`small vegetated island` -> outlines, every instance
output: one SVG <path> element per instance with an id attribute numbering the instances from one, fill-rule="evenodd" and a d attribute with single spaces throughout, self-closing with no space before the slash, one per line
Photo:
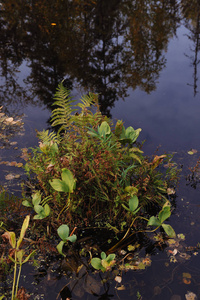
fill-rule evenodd
<path id="1" fill-rule="evenodd" d="M 11 238 L 14 233 L 7 231 L 4 237 L 9 240 L 13 249 L 20 246 L 28 226 L 32 228 L 29 234 L 32 239 L 31 233 L 37 231 L 37 238 L 41 237 L 39 232 L 40 228 L 43 236 L 54 236 L 52 243 L 56 243 L 58 252 L 64 256 L 67 255 L 68 248 L 79 244 L 79 254 L 88 256 L 88 267 L 105 272 L 110 270 L 114 265 L 123 268 L 137 269 L 138 261 L 134 260 L 123 266 L 118 264 L 116 254 L 118 249 L 129 246 L 129 251 L 134 252 L 139 245 L 137 238 L 139 233 L 148 236 L 160 229 L 164 236 L 175 237 L 174 229 L 165 221 L 170 217 L 172 208 L 168 195 L 170 189 L 176 185 L 178 172 L 176 165 L 171 162 L 172 156 L 166 154 L 149 157 L 144 155 L 141 145 L 137 141 L 141 128 L 135 129 L 131 126 L 125 129 L 123 122 L 119 120 L 114 125 L 112 120 L 101 114 L 98 104 L 98 96 L 91 93 L 82 97 L 78 103 L 70 97 L 70 92 L 60 83 L 55 96 L 54 107 L 51 120 L 53 131 L 46 130 L 37 133 L 39 140 L 39 147 L 23 149 L 23 157 L 26 161 L 25 166 L 26 173 L 29 178 L 29 190 L 31 186 L 31 197 L 25 196 L 22 202 L 29 216 L 24 220 L 18 244 L 14 244 L 15 239 Z M 90 248 L 85 247 L 81 242 L 83 235 L 87 230 L 99 237 L 99 245 L 93 236 L 90 240 Z M 19 249 L 17 249 L 11 260 L 21 266 L 18 261 L 23 258 L 18 257 Z M 145 267 L 145 261 L 140 262 L 140 268 Z M 13 300 L 18 293 L 13 289 Z M 92 243 L 98 244 L 94 249 Z M 163 169 L 163 164 L 168 167 Z M 30 257 L 31 249 L 28 258 Z"/>

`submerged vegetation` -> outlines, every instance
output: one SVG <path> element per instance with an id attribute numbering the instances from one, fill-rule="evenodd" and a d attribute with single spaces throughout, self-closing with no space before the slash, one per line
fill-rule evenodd
<path id="1" fill-rule="evenodd" d="M 99 108 L 97 95 L 91 94 L 83 96 L 79 102 L 72 99 L 69 92 L 61 82 L 55 95 L 54 108 L 52 112 L 52 126 L 55 130 L 38 132 L 39 143 L 38 147 L 23 150 L 22 158 L 26 161 L 24 168 L 28 177 L 26 184 L 28 191 L 24 191 L 22 203 L 18 208 L 22 215 L 34 215 L 29 222 L 31 227 L 27 240 L 34 244 L 34 238 L 42 252 L 40 242 L 46 238 L 49 248 L 66 259 L 69 247 L 74 244 L 73 252 L 76 258 L 79 257 L 75 271 L 77 275 L 86 263 L 81 260 L 87 258 L 87 271 L 91 268 L 104 272 L 109 271 L 114 267 L 122 271 L 144 269 L 152 263 L 149 257 L 140 258 L 133 253 L 140 248 L 138 234 L 143 234 L 146 239 L 151 238 L 147 235 L 154 232 L 160 228 L 168 237 L 175 238 L 176 234 L 171 226 L 164 222 L 170 217 L 172 209 L 169 196 L 176 185 L 178 178 L 178 170 L 176 164 L 172 163 L 172 156 L 166 154 L 149 157 L 144 155 L 141 144 L 137 141 L 141 130 L 131 127 L 125 128 L 122 121 L 118 120 L 115 125 L 108 117 L 102 115 Z M 1 229 L 5 231 L 3 238 L 7 237 L 12 248 L 9 257 L 10 262 L 14 262 L 14 275 L 12 299 L 17 299 L 19 281 L 22 264 L 28 261 L 34 252 L 32 248 L 27 252 L 27 256 L 23 262 L 22 257 L 26 250 L 18 249 L 23 239 L 28 226 L 30 217 L 26 217 L 20 233 L 20 243 L 15 241 L 15 235 L 13 231 L 7 231 L 6 215 L 1 220 Z M 104 238 L 96 241 L 94 236 L 88 245 L 81 242 L 89 237 L 83 235 L 86 230 L 93 231 L 99 237 L 103 232 Z M 119 260 L 117 252 L 124 246 L 128 247 L 129 253 Z M 2 199 L 8 194 L 2 189 L 0 205 L 5 205 Z M 6 257 L 8 249 L 1 252 L 2 258 Z M 17 264 L 19 269 L 17 283 L 16 277 Z M 164 241 L 162 233 L 157 240 Z M 2 259 L 2 270 L 5 259 Z M 126 257 L 130 260 L 125 264 Z M 52 235 L 52 240 L 48 238 Z"/>

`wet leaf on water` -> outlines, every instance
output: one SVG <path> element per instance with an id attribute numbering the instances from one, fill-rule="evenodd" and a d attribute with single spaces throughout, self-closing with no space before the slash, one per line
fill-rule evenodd
<path id="1" fill-rule="evenodd" d="M 182 240 L 185 240 L 185 235 L 181 233 L 182 234 L 177 234 L 177 237 Z"/>
<path id="2" fill-rule="evenodd" d="M 162 291 L 160 287 L 159 286 L 155 286 L 154 289 L 154 295 L 158 295 L 161 294 Z"/>
<path id="3" fill-rule="evenodd" d="M 138 269 L 143 270 L 145 269 L 145 264 L 142 262 L 141 261 L 138 265 Z"/>
<path id="4" fill-rule="evenodd" d="M 12 146 L 17 144 L 17 142 L 10 142 L 10 146 L 11 144 Z"/>
<path id="5" fill-rule="evenodd" d="M 171 246 L 175 246 L 177 242 L 176 241 L 175 239 L 170 239 L 166 242 Z"/>
<path id="6" fill-rule="evenodd" d="M 167 194 L 170 195 L 172 195 L 176 193 L 175 189 L 171 188 L 168 188 L 167 190 Z"/>
<path id="7" fill-rule="evenodd" d="M 125 286 L 123 285 L 119 286 L 121 287 L 116 287 L 117 290 L 126 290 Z"/>
<path id="8" fill-rule="evenodd" d="M 186 300 L 197 300 L 197 298 L 196 294 L 195 294 L 192 292 L 188 291 L 186 295 L 185 293 L 185 296 Z"/>
<path id="9" fill-rule="evenodd" d="M 15 178 L 15 175 L 11 173 L 5 176 L 6 181 L 7 180 L 11 180 Z"/>
<path id="10" fill-rule="evenodd" d="M 6 175 L 5 178 L 7 180 L 11 180 L 16 179 L 21 177 L 19 176 L 21 175 L 17 174 L 10 173 Z"/>
<path id="11" fill-rule="evenodd" d="M 133 251 L 140 246 L 137 242 L 136 244 L 132 245 L 131 244 L 127 246 L 128 251 Z"/>
<path id="12" fill-rule="evenodd" d="M 116 276 L 115 279 L 116 282 L 121 283 L 122 281 L 122 277 L 120 276 Z"/>
<path id="13" fill-rule="evenodd" d="M 182 275 L 183 277 L 191 279 L 191 277 L 192 277 L 190 273 L 183 273 Z"/>
<path id="14" fill-rule="evenodd" d="M 182 258 L 186 260 L 190 259 L 191 256 L 189 254 L 185 253 L 181 253 L 179 254 L 180 258 Z"/>
<path id="15" fill-rule="evenodd" d="M 197 153 L 198 151 L 196 149 L 192 149 L 186 153 L 190 154 L 188 155 L 192 155 Z"/>
<path id="16" fill-rule="evenodd" d="M 25 160 L 26 161 L 27 161 L 29 157 L 28 154 L 28 149 L 26 148 L 22 148 L 22 153 L 21 158 Z"/>
<path id="17" fill-rule="evenodd" d="M 191 274 L 189 273 L 184 273 L 182 274 L 183 278 L 182 279 L 183 283 L 189 285 L 187 284 L 191 284 Z"/>
<path id="18" fill-rule="evenodd" d="M 173 250 L 168 250 L 168 252 L 174 256 L 179 252 L 177 251 L 179 250 L 175 249 L 172 251 Z"/>
<path id="19" fill-rule="evenodd" d="M 170 262 L 176 263 L 177 261 L 178 260 L 174 257 L 176 256 L 171 256 L 170 258 Z"/>
<path id="20" fill-rule="evenodd" d="M 84 287 L 87 293 L 88 292 L 90 294 L 94 294 L 92 295 L 97 294 L 97 296 L 100 292 L 101 286 L 100 282 L 99 282 L 92 277 L 93 276 L 87 275 L 86 278 L 85 283 L 85 287 Z"/>
<path id="21" fill-rule="evenodd" d="M 13 117 L 8 117 L 10 118 L 6 118 L 5 121 L 5 122 L 9 124 L 9 123 L 13 123 L 14 120 Z"/>

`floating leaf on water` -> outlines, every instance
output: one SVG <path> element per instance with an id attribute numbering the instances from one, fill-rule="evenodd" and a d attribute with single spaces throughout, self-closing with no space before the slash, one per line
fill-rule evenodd
<path id="1" fill-rule="evenodd" d="M 5 177 L 6 180 L 11 180 L 15 178 L 15 175 L 11 173 L 9 175 L 8 173 Z"/>
<path id="2" fill-rule="evenodd" d="M 85 283 L 84 288 L 88 293 L 93 295 L 96 294 L 98 295 L 100 292 L 101 286 L 100 282 L 99 282 L 92 277 L 93 276 L 87 275 L 85 278 Z"/>
<path id="3" fill-rule="evenodd" d="M 151 260 L 149 257 L 146 257 L 142 259 L 142 263 L 146 266 L 150 266 L 152 261 Z"/>
<path id="4" fill-rule="evenodd" d="M 116 287 L 117 290 L 125 290 L 126 289 L 124 285 L 119 286 L 121 287 Z"/>
<path id="5" fill-rule="evenodd" d="M 168 252 L 174 256 L 179 252 L 177 251 L 179 250 L 175 249 L 172 251 L 173 250 L 168 250 Z"/>
<path id="6" fill-rule="evenodd" d="M 11 174 L 7 174 L 5 177 L 6 180 L 10 180 L 20 178 L 20 175 L 18 174 L 9 173 Z"/>
<path id="7" fill-rule="evenodd" d="M 15 142 L 10 142 L 10 146 L 11 144 L 12 146 L 17 144 L 17 142 L 13 141 Z"/>
<path id="8" fill-rule="evenodd" d="M 176 241 L 175 239 L 170 239 L 166 242 L 170 245 L 173 246 L 175 246 L 177 242 Z"/>
<path id="9" fill-rule="evenodd" d="M 196 294 L 195 294 L 192 292 L 188 291 L 186 295 L 185 293 L 185 296 L 186 300 L 197 300 L 197 298 Z"/>
<path id="10" fill-rule="evenodd" d="M 183 273 L 182 275 L 183 277 L 191 279 L 192 277 L 190 273 Z"/>
<path id="11" fill-rule="evenodd" d="M 141 261 L 138 265 L 138 269 L 143 270 L 145 269 L 145 264 L 142 262 Z"/>
<path id="12" fill-rule="evenodd" d="M 116 276 L 115 279 L 116 282 L 121 283 L 122 281 L 122 277 L 120 276 Z"/>
<path id="13" fill-rule="evenodd" d="M 191 284 L 191 280 L 188 278 L 183 277 L 182 282 L 183 280 L 183 283 L 188 285 Z"/>
<path id="14" fill-rule="evenodd" d="M 128 251 L 133 251 L 140 246 L 139 245 L 137 242 L 136 244 L 132 245 L 131 244 L 127 246 Z"/>
<path id="15" fill-rule="evenodd" d="M 177 234 L 178 239 L 185 240 L 185 235 L 181 233 L 182 234 Z"/>
<path id="16" fill-rule="evenodd" d="M 192 155 L 197 153 L 198 151 L 196 149 L 192 149 L 186 153 L 190 154 L 188 155 Z"/>
<path id="17" fill-rule="evenodd" d="M 10 118 L 6 118 L 5 121 L 7 123 L 12 123 L 14 121 L 13 117 L 8 117 Z"/>
<path id="18" fill-rule="evenodd" d="M 172 195 L 176 193 L 176 191 L 172 188 L 168 188 L 167 190 L 167 194 L 170 195 Z"/>
<path id="19" fill-rule="evenodd" d="M 180 258 L 182 258 L 186 260 L 190 259 L 191 256 L 189 254 L 185 253 L 181 253 L 179 254 Z"/>
<path id="20" fill-rule="evenodd" d="M 170 258 L 170 262 L 176 263 L 177 261 L 178 260 L 174 257 L 176 256 L 171 256 Z"/>
<path id="21" fill-rule="evenodd" d="M 127 252 L 126 251 L 122 249 L 121 251 L 120 251 L 122 255 L 126 255 Z"/>
<path id="22" fill-rule="evenodd" d="M 161 294 L 162 291 L 160 287 L 159 286 L 155 286 L 153 290 L 154 290 L 154 295 L 158 295 Z"/>

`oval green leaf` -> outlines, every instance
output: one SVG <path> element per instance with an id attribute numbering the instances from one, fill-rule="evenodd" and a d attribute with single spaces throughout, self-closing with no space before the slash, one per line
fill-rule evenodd
<path id="1" fill-rule="evenodd" d="M 162 224 L 162 226 L 167 235 L 171 238 L 177 237 L 176 236 L 176 234 L 174 230 L 170 225 L 166 224 Z"/>
<path id="2" fill-rule="evenodd" d="M 64 224 L 62 224 L 57 230 L 57 232 L 59 236 L 63 241 L 67 241 L 67 240 L 69 236 L 69 229 L 68 225 Z"/>
<path id="3" fill-rule="evenodd" d="M 129 200 L 129 208 L 131 211 L 131 212 L 135 211 L 138 207 L 139 201 L 137 196 L 135 195 L 133 195 Z"/>

